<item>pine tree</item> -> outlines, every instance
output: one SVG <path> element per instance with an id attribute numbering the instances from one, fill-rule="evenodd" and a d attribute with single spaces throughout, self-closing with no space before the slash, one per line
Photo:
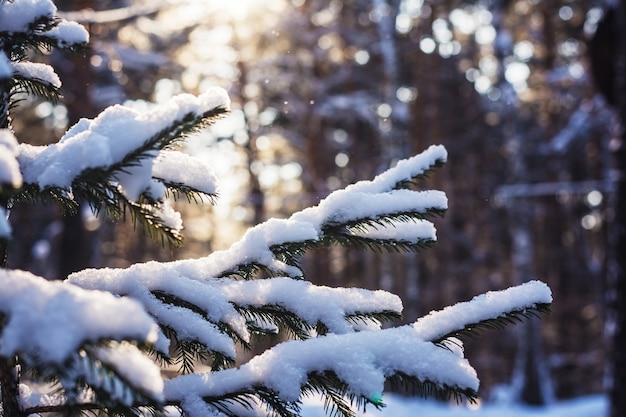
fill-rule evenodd
<path id="1" fill-rule="evenodd" d="M 316 286 L 308 282 L 299 262 L 303 252 L 328 245 L 355 245 L 369 251 L 417 251 L 435 244 L 435 228 L 429 219 L 443 214 L 448 206 L 445 193 L 417 188 L 418 180 L 446 162 L 446 149 L 435 145 L 374 178 L 334 192 L 318 204 L 284 219 L 271 219 L 252 228 L 229 249 L 200 258 L 166 263 L 149 262 L 124 269 L 87 269 L 71 275 L 64 281 L 51 282 L 27 272 L 5 268 L 12 230 L 6 216 L 26 201 L 60 205 L 68 212 L 76 211 L 80 200 L 115 221 L 129 217 L 152 236 L 174 245 L 182 243 L 182 220 L 169 204 L 169 198 L 186 197 L 192 201 L 217 199 L 216 184 L 206 164 L 175 149 L 191 133 L 209 125 L 228 112 L 228 96 L 217 88 L 199 96 L 182 95 L 143 113 L 121 106 L 110 107 L 95 118 L 78 121 L 55 145 L 43 146 L 20 145 L 11 130 L 10 113 L 24 92 L 55 100 L 60 98 L 60 81 L 50 66 L 27 61 L 33 52 L 56 48 L 78 51 L 86 46 L 88 35 L 79 25 L 58 19 L 51 0 L 0 1 L 0 73 L 3 128 L 0 132 L 0 240 L 4 269 L 0 271 L 0 378 L 3 417 L 35 415 L 184 415 L 188 416 L 299 415 L 303 396 L 321 394 L 330 415 L 351 416 L 353 407 L 382 406 L 383 385 L 388 379 L 422 396 L 472 401 L 477 398 L 478 378 L 463 355 L 462 338 L 488 328 L 499 327 L 548 310 L 552 298 L 547 285 L 536 281 L 498 292 L 492 292 L 424 316 L 411 325 L 381 328 L 402 314 L 401 300 L 390 292 Z M 250 349 L 256 340 L 278 336 L 289 339 L 237 366 L 238 348 Z"/>

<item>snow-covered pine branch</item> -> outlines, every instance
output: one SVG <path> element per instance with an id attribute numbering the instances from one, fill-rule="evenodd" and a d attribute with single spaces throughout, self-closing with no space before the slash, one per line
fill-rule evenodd
<path id="1" fill-rule="evenodd" d="M 167 191 L 176 195 L 180 193 L 190 196 L 215 196 L 216 186 L 210 167 L 205 163 L 170 149 L 186 135 L 212 123 L 228 111 L 229 100 L 222 89 L 212 89 L 198 97 L 187 95 L 179 95 L 166 104 L 145 112 L 139 112 L 124 106 L 111 106 L 93 120 L 82 119 L 67 132 L 58 143 L 45 146 L 20 145 L 18 158 L 25 184 L 24 194 L 14 196 L 14 200 L 45 198 L 64 201 L 70 208 L 75 200 L 87 201 L 96 212 L 103 210 L 113 218 L 118 218 L 128 209 L 135 220 L 142 223 L 148 231 L 161 231 L 172 243 L 181 241 L 182 220 L 164 198 Z"/>
<path id="2" fill-rule="evenodd" d="M 28 61 L 30 51 L 44 51 L 56 48 L 72 51 L 79 51 L 86 48 L 89 37 L 85 28 L 78 24 L 60 19 L 56 16 L 57 8 L 51 0 L 32 0 L 28 1 L 12 1 L 2 2 L 0 9 L 0 94 L 1 99 L 0 116 L 0 128 L 8 128 L 8 112 L 15 104 L 15 94 L 22 93 L 37 95 L 56 102 L 62 96 L 60 80 L 52 67 L 46 64 L 34 63 Z"/>
<path id="3" fill-rule="evenodd" d="M 400 247 L 415 249 L 435 240 L 434 225 L 422 219 L 431 212 L 442 213 L 448 205 L 442 192 L 402 190 L 394 189 L 400 184 L 405 184 L 446 159 L 444 147 L 434 146 L 422 154 L 401 163 L 372 181 L 364 181 L 330 195 L 317 206 L 298 212 L 286 220 L 272 219 L 251 229 L 228 250 L 214 253 L 205 258 L 167 263 L 138 264 L 126 269 L 86 270 L 69 276 L 69 281 L 85 288 L 101 289 L 122 295 L 130 295 L 142 301 L 150 313 L 157 317 L 165 332 L 178 341 L 196 342 L 219 363 L 232 362 L 235 358 L 235 341 L 247 346 L 250 333 L 263 331 L 264 327 L 282 329 L 303 339 L 314 329 L 324 332 L 342 333 L 354 328 L 346 320 L 368 323 L 398 317 L 402 311 L 399 298 L 383 292 L 368 292 L 364 295 L 355 290 L 320 288 L 282 278 L 244 283 L 225 278 L 229 276 L 253 277 L 247 272 L 250 267 L 270 272 L 274 275 L 301 278 L 303 274 L 297 263 L 297 257 L 307 249 L 320 245 L 339 244 L 366 239 L 392 251 Z M 320 310 L 316 303 L 321 299 L 325 300 L 324 308 Z M 175 285 L 168 284 L 172 276 L 178 277 Z M 361 200 L 365 202 L 355 208 L 354 203 Z M 295 292 L 301 295 L 296 301 L 292 296 Z M 253 299 L 247 299 L 244 294 L 254 294 Z M 309 291 L 313 294 L 311 298 L 304 298 Z"/>
<path id="4" fill-rule="evenodd" d="M 166 381 L 165 402 L 179 406 L 190 415 L 203 415 L 212 410 L 224 411 L 240 402 L 252 407 L 259 406 L 279 415 L 297 415 L 301 396 L 307 392 L 321 392 L 338 411 L 349 409 L 350 402 L 379 404 L 385 379 L 396 380 L 425 395 L 475 399 L 478 382 L 475 373 L 457 349 L 451 349 L 445 341 L 454 336 L 461 336 L 472 328 L 529 311 L 539 311 L 551 301 L 549 290 L 542 284 L 534 283 L 500 293 L 492 293 L 431 315 L 412 326 L 381 330 L 379 319 L 397 317 L 403 308 L 398 297 L 383 291 L 320 287 L 301 280 L 303 274 L 297 263 L 297 255 L 319 245 L 344 244 L 352 239 L 369 239 L 384 248 L 395 251 L 403 242 L 409 250 L 419 248 L 416 243 L 435 240 L 434 225 L 423 218 L 444 212 L 447 205 L 445 195 L 439 192 L 398 189 L 446 160 L 444 147 L 434 146 L 423 153 L 399 164 L 371 181 L 363 181 L 331 194 L 318 205 L 301 211 L 284 220 L 272 219 L 251 229 L 228 250 L 216 252 L 204 258 L 164 263 L 152 262 L 123 269 L 84 270 L 70 276 L 67 281 L 88 289 L 99 289 L 138 299 L 159 323 L 164 334 L 177 344 L 174 360 L 185 374 L 193 371 L 190 349 L 203 351 L 194 359 L 204 359 L 213 370 L 209 374 L 182 376 Z M 238 369 L 224 369 L 234 363 L 237 342 L 247 348 L 254 333 L 270 333 L 280 330 L 299 341 L 279 345 Z M 240 273 L 250 267 L 272 272 L 275 278 L 257 279 L 250 273 Z"/>
<path id="5" fill-rule="evenodd" d="M 129 407 L 139 403 L 161 401 L 163 387 L 159 368 L 140 351 L 149 345 L 154 345 L 160 349 L 168 349 L 164 339 L 158 340 L 158 327 L 152 319 L 134 299 L 117 297 L 110 293 L 99 291 L 87 291 L 71 284 L 60 282 L 52 282 L 23 271 L 0 270 L 0 280 L 2 287 L 0 294 L 0 357 L 10 358 L 18 355 L 23 371 L 33 372 L 44 380 L 53 380 L 62 391 L 64 403 L 83 403 L 91 390 L 100 400 L 111 405 Z M 107 311 L 115 311 L 116 315 L 102 314 Z"/>
<path id="6" fill-rule="evenodd" d="M 434 311 L 416 321 L 414 326 L 421 338 L 438 343 L 453 337 L 458 337 L 489 328 L 496 328 L 517 322 L 534 315 L 548 312 L 552 299 L 551 291 L 545 283 L 538 281 L 530 281 L 521 285 L 500 291 L 493 291 L 474 297 L 471 301 L 460 303 L 447 307 L 440 311 Z"/>
<path id="7" fill-rule="evenodd" d="M 0 20 L 2 24 L 0 32 L 1 49 L 7 53 L 12 60 L 23 58 L 28 49 L 50 49 L 54 48 L 67 49 L 80 49 L 86 47 L 89 37 L 84 27 L 75 22 L 63 20 L 57 17 L 57 8 L 51 0 L 31 0 L 29 1 L 4 1 L 0 10 Z"/>
<path id="8" fill-rule="evenodd" d="M 304 273 L 297 264 L 298 256 L 306 249 L 344 241 L 359 243 L 367 247 L 385 232 L 387 244 L 383 248 L 393 251 L 399 247 L 415 250 L 436 240 L 433 224 L 423 219 L 442 214 L 447 208 L 447 199 L 444 193 L 439 191 L 417 191 L 397 188 L 408 184 L 444 162 L 447 156 L 443 146 L 433 146 L 422 153 L 401 163 L 370 181 L 362 181 L 343 190 L 335 191 L 317 205 L 298 212 L 286 219 L 271 219 L 248 230 L 244 236 L 227 250 L 213 253 L 205 258 L 180 262 L 167 266 L 185 274 L 188 270 L 198 279 L 228 276 L 252 277 L 259 269 L 276 276 L 302 277 Z"/>

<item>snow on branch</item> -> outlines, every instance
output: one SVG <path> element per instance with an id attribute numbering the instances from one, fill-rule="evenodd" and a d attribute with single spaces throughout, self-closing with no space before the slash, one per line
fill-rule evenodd
<path id="1" fill-rule="evenodd" d="M 289 250 L 295 250 L 297 256 L 299 249 L 322 244 L 326 238 L 335 239 L 341 236 L 356 238 L 361 235 L 371 233 L 373 229 L 385 229 L 391 234 L 393 229 L 399 231 L 412 221 L 443 213 L 447 208 L 447 199 L 444 193 L 439 191 L 416 191 L 395 188 L 407 183 L 445 161 L 447 151 L 441 146 L 432 146 L 423 153 L 403 161 L 371 181 L 362 181 L 332 193 L 315 207 L 308 208 L 294 214 L 287 219 L 272 219 L 249 229 L 245 235 L 227 250 L 213 253 L 205 258 L 185 261 L 171 266 L 185 275 L 193 274 L 198 280 L 241 273 L 243 266 L 259 267 L 272 274 L 301 277 L 303 273 L 292 261 Z M 433 228 L 422 224 L 409 226 L 411 231 L 419 233 L 410 241 L 417 244 L 406 246 L 412 249 L 420 248 L 418 242 L 434 241 Z M 401 235 L 400 240 L 405 240 L 406 235 Z M 361 227 L 362 233 L 354 232 Z"/>
<path id="2" fill-rule="evenodd" d="M 20 156 L 20 162 L 26 182 L 38 184 L 41 188 L 54 187 L 69 189 L 74 181 L 83 173 L 90 169 L 123 169 L 127 176 L 118 175 L 118 180 L 129 200 L 136 201 L 138 195 L 148 187 L 152 171 L 152 161 L 158 154 L 159 146 L 164 147 L 182 133 L 177 129 L 170 133 L 172 126 L 178 126 L 192 118 L 200 118 L 206 113 L 219 108 L 226 109 L 230 103 L 223 89 L 212 89 L 198 97 L 186 94 L 180 95 L 164 105 L 147 112 L 141 113 L 120 105 L 109 107 L 93 120 L 83 119 L 71 128 L 58 143 L 40 147 L 36 151 L 25 145 L 27 152 Z M 160 143 L 165 130 L 171 136 L 166 143 Z M 147 161 L 141 165 L 136 162 L 138 158 Z M 135 156 L 131 161 L 126 160 L 131 156 Z"/>
<path id="3" fill-rule="evenodd" d="M 471 301 L 458 303 L 438 311 L 434 311 L 416 321 L 413 326 L 422 340 L 438 341 L 466 331 L 471 331 L 482 323 L 489 322 L 510 316 L 516 312 L 522 315 L 527 311 L 541 311 L 543 306 L 549 305 L 552 301 L 551 289 L 544 283 L 539 281 L 531 281 L 524 284 L 501 291 L 491 291 L 475 297 Z"/>
<path id="4" fill-rule="evenodd" d="M 217 179 L 211 166 L 206 162 L 188 155 L 182 152 L 163 150 L 158 155 L 154 162 L 152 170 L 152 176 L 170 188 L 180 190 L 189 194 L 193 195 L 194 192 L 200 195 L 213 196 L 217 195 Z"/>
<path id="5" fill-rule="evenodd" d="M 382 311 L 388 311 L 399 316 L 403 308 L 400 298 L 393 294 L 380 290 L 374 291 L 356 288 L 334 288 L 323 286 L 317 286 L 305 281 L 295 280 L 288 278 L 273 278 L 264 280 L 242 281 L 227 279 L 216 280 L 216 289 L 222 290 L 230 302 L 242 307 L 260 307 L 270 305 L 280 306 L 295 314 L 312 327 L 321 322 L 332 333 L 348 333 L 353 331 L 354 326 L 345 317 L 371 314 Z"/>
<path id="6" fill-rule="evenodd" d="M 135 300 L 117 297 L 107 292 L 97 291 L 87 291 L 77 286 L 66 283 L 49 281 L 25 271 L 9 270 L 0 270 L 0 278 L 3 284 L 0 294 L 0 314 L 2 318 L 0 355 L 7 357 L 19 353 L 29 360 L 35 360 L 46 363 L 62 365 L 64 361 L 86 343 L 96 343 L 102 340 L 128 340 L 154 344 L 157 340 L 157 327 L 152 319 Z M 112 311 L 117 314 L 105 314 Z"/>
<path id="7" fill-rule="evenodd" d="M 428 148 L 419 154 L 407 159 L 399 161 L 396 166 L 380 174 L 370 181 L 361 181 L 346 188 L 346 190 L 357 189 L 362 192 L 371 193 L 380 193 L 399 187 L 404 184 L 429 173 L 433 168 L 443 165 L 447 160 L 447 152 L 444 146 L 440 145 L 432 145 Z"/>
<path id="8" fill-rule="evenodd" d="M 0 18 L 3 30 L 10 33 L 31 31 L 34 24 L 44 18 L 52 20 L 57 10 L 53 2 L 49 0 L 34 0 L 29 2 L 23 1 L 13 1 L 3 2 L 2 8 L 0 8 Z"/>
<path id="9" fill-rule="evenodd" d="M 46 64 L 27 62 L 17 62 L 12 64 L 15 72 L 15 75 L 24 79 L 37 80 L 54 88 L 61 88 L 61 82 L 59 77 L 51 66 Z"/>
<path id="10" fill-rule="evenodd" d="M 403 309 L 399 297 L 384 291 L 374 291 L 316 286 L 308 282 L 284 278 L 278 278 L 250 281 L 239 281 L 225 278 L 203 281 L 198 281 L 163 269 L 162 264 L 151 262 L 146 264 L 138 264 L 127 269 L 89 269 L 70 275 L 68 282 L 89 289 L 97 289 L 131 297 L 142 303 L 147 312 L 154 316 L 161 326 L 173 331 L 177 340 L 199 341 L 209 352 L 217 353 L 231 359 L 235 359 L 235 346 L 229 335 L 245 344 L 249 343 L 251 331 L 257 331 L 265 325 L 278 326 L 288 313 L 291 320 L 297 321 L 292 326 L 305 326 L 298 334 L 308 338 L 312 329 L 320 323 L 329 331 L 337 333 L 352 332 L 356 325 L 365 323 L 380 329 L 380 323 L 366 318 L 384 312 L 391 316 L 398 317 Z M 361 322 L 353 317 L 366 317 Z"/>
<path id="11" fill-rule="evenodd" d="M 87 43 L 89 39 L 88 32 L 78 23 L 56 19 L 57 8 L 51 0 L 33 0 L 29 1 L 11 1 L 3 2 L 0 12 L 0 20 L 3 30 L 0 34 L 0 38 L 9 38 L 27 34 L 39 41 L 63 48 L 68 48 Z M 15 42 L 5 42 L 5 44 L 20 44 Z"/>
<path id="12" fill-rule="evenodd" d="M 429 381 L 442 389 L 450 389 L 470 395 L 478 390 L 478 380 L 474 370 L 465 359 L 450 351 L 421 340 L 410 326 L 376 331 L 376 343 L 372 343 L 372 335 L 368 332 L 334 335 L 302 341 L 289 341 L 270 349 L 238 368 L 209 373 L 180 376 L 165 382 L 164 394 L 167 402 L 178 404 L 193 417 L 198 416 L 193 410 L 208 410 L 198 404 L 205 401 L 211 403 L 212 398 L 228 397 L 236 393 L 243 396 L 262 387 L 276 394 L 281 400 L 296 403 L 300 400 L 303 387 L 317 374 L 331 373 L 348 386 L 351 394 L 362 397 L 375 404 L 380 402 L 385 380 L 399 372 L 423 381 Z"/>
<path id="13" fill-rule="evenodd" d="M 83 387 L 75 381 L 83 380 L 102 397 L 115 402 L 131 403 L 138 397 L 160 400 L 162 393 L 162 381 L 159 368 L 135 344 L 143 346 L 156 344 L 158 336 L 158 327 L 138 302 L 129 298 L 119 298 L 110 293 L 101 291 L 88 291 L 65 282 L 48 281 L 25 271 L 1 270 L 2 291 L 0 291 L 0 357 L 9 358 L 19 354 L 23 364 L 37 371 L 44 379 L 54 377 L 59 383 L 69 402 L 75 402 Z"/>
<path id="14" fill-rule="evenodd" d="M 181 376 L 165 382 L 166 402 L 179 405 L 193 417 L 200 410 L 207 412 L 218 398 L 241 398 L 239 402 L 246 402 L 251 408 L 255 404 L 270 405 L 260 397 L 260 392 L 272 393 L 283 400 L 291 403 L 295 410 L 305 387 L 321 375 L 331 375 L 345 384 L 347 397 L 356 396 L 379 406 L 385 380 L 396 377 L 405 380 L 415 378 L 418 384 L 429 386 L 431 391 L 472 399 L 476 396 L 478 381 L 475 371 L 463 357 L 463 351 L 448 345 L 430 342 L 471 323 L 479 323 L 499 318 L 511 312 L 537 308 L 552 301 L 551 292 L 544 283 L 533 281 L 502 291 L 485 293 L 471 300 L 430 314 L 411 325 L 376 331 L 327 336 L 303 341 L 291 341 L 283 343 L 263 353 L 241 367 L 208 374 Z M 259 396 L 255 403 L 246 399 L 250 394 Z"/>
<path id="15" fill-rule="evenodd" d="M 126 297 L 121 298 L 108 292 L 86 290 L 66 282 L 50 281 L 27 272 L 15 270 L 0 270 L 0 358 L 11 358 L 18 355 L 24 371 L 34 370 L 33 377 L 42 381 L 55 382 L 57 389 L 52 397 L 34 393 L 29 390 L 23 393 L 23 406 L 33 409 L 50 407 L 62 409 L 69 404 L 81 403 L 95 396 L 102 402 L 132 407 L 136 402 L 149 403 L 162 401 L 163 382 L 159 368 L 146 354 L 145 349 L 158 343 L 158 326 L 138 302 Z"/>
<path id="16" fill-rule="evenodd" d="M 8 62 L 13 69 L 12 76 L 13 85 L 11 89 L 11 94 L 24 93 L 38 96 L 50 101 L 56 102 L 62 97 L 61 80 L 52 67 L 46 64 L 34 63 L 26 61 L 22 62 Z"/>
<path id="17" fill-rule="evenodd" d="M 161 231 L 173 244 L 182 241 L 182 221 L 179 214 L 173 210 L 164 198 L 167 192 L 182 193 L 191 198 L 207 195 L 211 199 L 216 191 L 215 180 L 206 165 L 168 150 L 186 135 L 210 124 L 228 111 L 229 100 L 223 89 L 214 88 L 197 97 L 187 94 L 178 95 L 165 104 L 146 112 L 141 112 L 119 105 L 108 108 L 93 120 L 83 118 L 69 130 L 58 143 L 45 146 L 21 145 L 18 159 L 26 187 L 24 193 L 48 195 L 54 199 L 71 203 L 76 198 L 82 198 L 96 210 L 104 209 L 113 218 L 119 218 L 125 210 L 129 210 L 134 221 L 139 221 L 147 231 L 155 234 Z M 14 199 L 18 201 L 29 196 L 18 196 Z M 168 151 L 159 158 L 160 151 Z"/>

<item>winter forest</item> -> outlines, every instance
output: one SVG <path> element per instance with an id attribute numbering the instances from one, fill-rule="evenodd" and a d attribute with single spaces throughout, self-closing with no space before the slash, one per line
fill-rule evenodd
<path id="1" fill-rule="evenodd" d="M 0 0 L 0 417 L 81 415 L 142 416 L 448 416 L 555 416 L 626 416 L 626 188 L 626 147 L 626 5 L 614 0 L 233 0 Z"/>

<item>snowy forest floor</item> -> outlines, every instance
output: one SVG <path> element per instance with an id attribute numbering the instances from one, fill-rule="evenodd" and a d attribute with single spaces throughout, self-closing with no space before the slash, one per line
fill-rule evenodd
<path id="1" fill-rule="evenodd" d="M 485 404 L 479 407 L 470 408 L 463 406 L 449 405 L 428 401 L 394 395 L 387 395 L 384 400 L 387 406 L 379 411 L 373 407 L 369 407 L 365 413 L 358 413 L 358 416 L 371 417 L 413 417 L 417 416 L 438 417 L 572 417 L 600 417 L 607 416 L 608 405 L 606 396 L 600 395 L 595 395 L 562 402 L 558 402 L 546 407 L 532 407 L 514 404 Z M 311 398 L 304 403 L 302 417 L 320 417 L 325 416 L 322 401 Z"/>

